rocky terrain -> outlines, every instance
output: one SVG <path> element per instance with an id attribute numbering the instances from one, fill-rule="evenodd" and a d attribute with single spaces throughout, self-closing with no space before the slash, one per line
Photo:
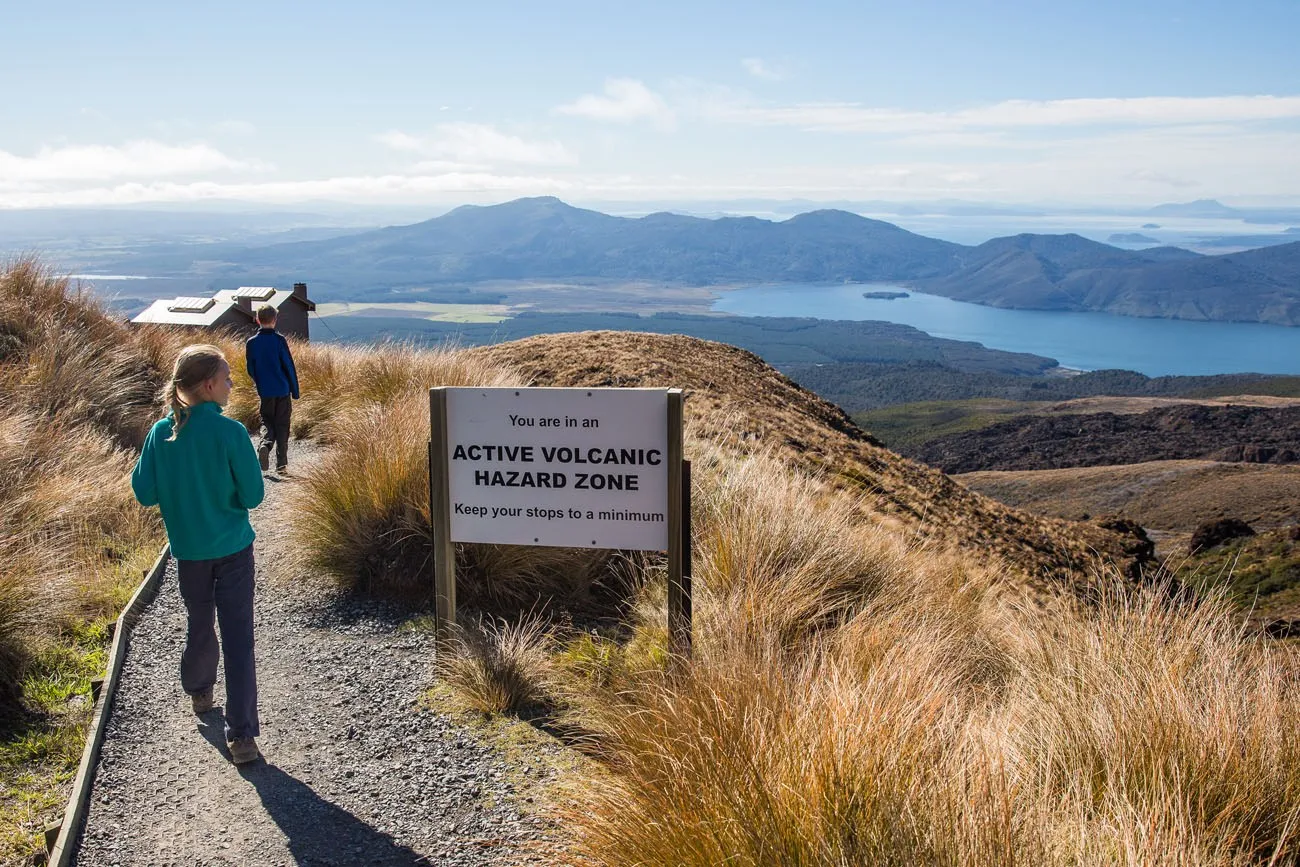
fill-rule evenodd
<path id="1" fill-rule="evenodd" d="M 1022 416 L 975 430 L 927 441 L 913 456 L 948 473 L 965 473 L 986 470 L 1037 470 L 1129 464 L 1164 460 L 1191 459 L 1276 464 L 1300 463 L 1300 407 L 1264 407 L 1187 405 L 1163 407 L 1139 414 L 1096 413 L 1055 416 Z"/>

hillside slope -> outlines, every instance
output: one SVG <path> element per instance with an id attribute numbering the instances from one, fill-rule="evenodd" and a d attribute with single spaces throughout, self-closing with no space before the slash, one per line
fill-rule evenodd
<path id="1" fill-rule="evenodd" d="M 1288 325 L 1300 323 L 1300 242 L 1217 256 L 1200 256 L 1180 250 L 1125 251 L 1072 235 L 1050 236 L 1028 235 L 994 239 L 960 255 L 961 265 L 949 274 L 917 282 L 922 289 L 955 299 L 999 307 L 1078 311 L 1102 311 L 1121 315 L 1202 320 L 1260 322 Z"/>
<path id="2" fill-rule="evenodd" d="M 514 368 L 538 386 L 681 387 L 687 391 L 687 421 L 697 435 L 740 453 L 769 450 L 795 465 L 827 474 L 860 491 L 867 516 L 943 543 L 952 543 L 975 552 L 995 554 L 1041 585 L 1078 581 L 1099 555 L 1133 570 L 1137 539 L 1087 523 L 1073 523 L 1037 517 L 1004 506 L 971 491 L 938 472 L 890 452 L 852 423 L 842 410 L 794 384 L 751 353 L 729 346 L 680 336 L 591 331 L 583 334 L 547 335 L 468 351 L 472 355 Z"/>
<path id="3" fill-rule="evenodd" d="M 1300 467 L 1193 460 L 1172 460 L 1123 465 L 1042 470 L 972 472 L 955 477 L 969 487 L 1009 505 L 1047 515 L 1075 518 L 1082 513 L 1099 514 L 1122 513 L 1148 529 L 1186 536 L 1203 523 L 1226 518 L 1241 519 L 1260 531 L 1296 523 L 1300 498 Z"/>

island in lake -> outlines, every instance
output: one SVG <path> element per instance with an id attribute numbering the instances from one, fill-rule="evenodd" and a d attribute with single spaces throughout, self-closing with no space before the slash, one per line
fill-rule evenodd
<path id="1" fill-rule="evenodd" d="M 865 299 L 872 299 L 891 300 L 905 298 L 909 297 L 909 293 L 900 291 L 870 291 L 861 293 Z"/>

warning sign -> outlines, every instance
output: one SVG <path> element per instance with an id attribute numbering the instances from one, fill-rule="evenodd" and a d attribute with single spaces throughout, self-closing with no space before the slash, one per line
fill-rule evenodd
<path id="1" fill-rule="evenodd" d="M 460 542 L 609 548 L 664 551 L 668 549 L 668 393 L 666 389 L 476 388 L 446 388 L 447 472 L 451 540 Z"/>

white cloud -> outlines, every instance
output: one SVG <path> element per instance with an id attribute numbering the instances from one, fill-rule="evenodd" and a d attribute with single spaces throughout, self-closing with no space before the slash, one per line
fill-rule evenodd
<path id="1" fill-rule="evenodd" d="M 24 184 L 75 181 L 104 181 L 122 178 L 148 178 L 204 174 L 216 171 L 234 171 L 266 168 L 260 163 L 235 159 L 206 144 L 170 145 L 151 140 L 139 140 L 119 146 L 95 145 L 75 145 L 41 148 L 34 156 L 26 157 L 0 150 L 0 189 Z"/>
<path id="2" fill-rule="evenodd" d="M 467 172 L 474 173 L 491 171 L 491 166 L 484 164 L 468 163 L 449 160 L 421 160 L 409 168 L 408 174 L 418 175 L 423 174 L 440 174 L 452 172 Z"/>
<path id="3" fill-rule="evenodd" d="M 611 78 L 605 82 L 602 95 L 587 94 L 570 103 L 559 106 L 555 109 L 558 113 L 609 121 L 625 123 L 647 118 L 666 128 L 674 124 L 674 114 L 662 97 L 637 79 Z"/>
<path id="4" fill-rule="evenodd" d="M 923 199 L 953 195 L 1016 202 L 1054 200 L 1153 203 L 1175 196 L 1228 198 L 1279 196 L 1300 199 L 1300 123 L 1246 123 L 1240 118 L 1271 117 L 1279 112 L 1279 98 L 1216 105 L 1184 100 L 1153 115 L 1182 120 L 1151 125 L 961 127 L 876 134 L 870 137 L 808 136 L 791 145 L 788 138 L 757 127 L 735 127 L 754 147 L 730 149 L 722 161 L 709 138 L 633 141 L 628 132 L 611 126 L 590 129 L 581 170 L 574 168 L 571 153 L 557 142 L 532 140 L 483 124 L 446 124 L 418 133 L 394 130 L 375 137 L 407 163 L 400 172 L 352 167 L 320 170 L 294 165 L 295 175 L 231 176 L 261 166 L 204 145 L 178 146 L 138 141 L 120 147 L 52 145 L 28 157 L 0 151 L 0 207 L 84 206 L 144 202 L 195 202 L 218 198 L 274 203 L 329 199 L 364 202 L 454 203 L 550 193 L 576 199 L 635 199 L 757 197 L 828 199 L 863 198 Z M 682 116 L 709 117 L 704 110 L 752 99 L 739 91 L 681 89 L 670 83 L 666 86 Z"/>
<path id="5" fill-rule="evenodd" d="M 1009 100 L 986 106 L 950 111 L 910 111 L 839 102 L 768 106 L 738 100 L 726 103 L 715 100 L 704 106 L 713 119 L 739 123 L 797 127 L 809 130 L 878 133 L 917 133 L 1009 128 L 1103 126 L 1151 126 L 1300 119 L 1300 96 L 1247 95 L 1220 97 L 1083 98 L 1041 101 Z"/>
<path id="6" fill-rule="evenodd" d="M 1141 169 L 1131 173 L 1130 176 L 1133 180 L 1145 183 L 1152 183 L 1177 188 L 1188 188 L 1197 186 L 1199 182 L 1186 178 L 1175 177 L 1162 172 L 1145 169 Z"/>
<path id="7" fill-rule="evenodd" d="M 786 76 L 784 70 L 767 65 L 762 59 L 753 57 L 741 59 L 741 64 L 748 73 L 754 77 L 766 80 L 783 80 Z"/>
<path id="8" fill-rule="evenodd" d="M 576 163 L 576 157 L 559 141 L 530 141 L 504 133 L 489 125 L 464 122 L 438 124 L 430 134 L 419 136 L 395 130 L 378 135 L 376 139 L 390 148 L 464 166 L 503 163 L 530 165 L 570 165 Z"/>
<path id="9" fill-rule="evenodd" d="M 361 202 L 422 202 L 440 198 L 456 201 L 491 193 L 494 197 L 568 193 L 574 184 L 556 178 L 453 172 L 433 175 L 367 175 L 305 180 L 252 183 L 227 183 L 204 181 L 187 183 L 165 182 L 140 183 L 136 182 L 71 190 L 42 190 L 6 193 L 0 190 L 0 208 L 119 205 L 152 202 L 197 202 L 216 199 L 278 204 L 322 199 Z"/>
<path id="10" fill-rule="evenodd" d="M 257 131 L 255 125 L 248 121 L 235 119 L 217 122 L 212 129 L 220 134 L 245 137 L 254 135 Z"/>

